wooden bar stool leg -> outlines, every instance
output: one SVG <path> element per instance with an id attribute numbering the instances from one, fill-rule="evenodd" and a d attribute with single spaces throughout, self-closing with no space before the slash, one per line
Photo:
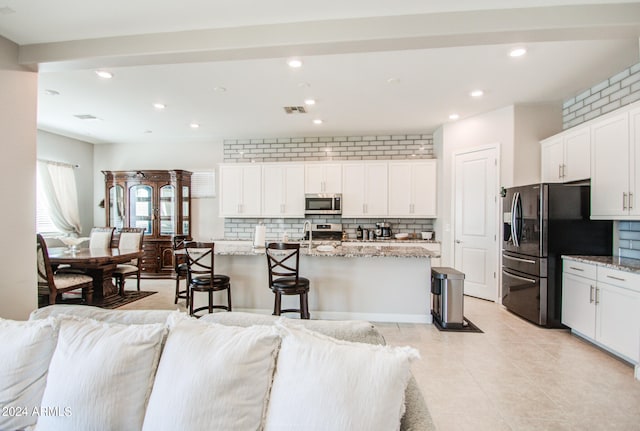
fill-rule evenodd
<path id="1" fill-rule="evenodd" d="M 179 296 L 179 292 L 180 278 L 179 276 L 176 276 L 176 282 L 175 295 L 174 304 L 177 304 Z M 188 299 L 187 300 L 188 302 Z"/>
<path id="2" fill-rule="evenodd" d="M 278 292 L 274 292 L 275 296 L 274 307 L 274 311 L 273 315 L 279 316 L 281 313 L 280 314 L 281 306 L 281 294 Z"/>
<path id="3" fill-rule="evenodd" d="M 213 290 L 209 290 L 208 293 L 208 311 L 210 315 L 213 311 Z"/>
<path id="4" fill-rule="evenodd" d="M 310 317 L 309 311 L 308 308 L 308 295 L 306 292 L 301 295 L 301 302 L 302 318 L 305 319 L 309 319 Z"/>
<path id="5" fill-rule="evenodd" d="M 194 300 L 194 291 L 192 290 L 190 290 L 190 295 L 189 314 L 192 315 L 193 315 L 193 310 L 194 310 L 193 306 Z"/>
<path id="6" fill-rule="evenodd" d="M 227 289 L 228 303 L 228 311 L 231 312 L 232 310 L 231 298 L 231 294 L 230 283 Z"/>

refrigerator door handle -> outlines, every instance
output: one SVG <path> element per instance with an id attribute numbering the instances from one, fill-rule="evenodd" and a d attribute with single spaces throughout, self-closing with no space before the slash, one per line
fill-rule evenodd
<path id="1" fill-rule="evenodd" d="M 511 212 L 512 216 L 512 221 L 511 225 L 512 231 L 512 239 L 514 247 L 519 247 L 519 242 L 517 224 L 517 208 L 520 198 L 520 193 L 516 191 L 513 197 Z"/>
<path id="2" fill-rule="evenodd" d="M 521 262 L 525 263 L 534 264 L 537 262 L 533 260 L 519 258 L 508 256 L 503 254 L 503 258 L 506 259 Z"/>
<path id="3" fill-rule="evenodd" d="M 509 273 L 504 270 L 503 269 L 502 273 L 507 276 L 521 281 L 525 281 L 531 283 L 531 284 L 535 284 L 538 282 L 535 280 L 531 279 L 514 275 L 514 274 Z"/>

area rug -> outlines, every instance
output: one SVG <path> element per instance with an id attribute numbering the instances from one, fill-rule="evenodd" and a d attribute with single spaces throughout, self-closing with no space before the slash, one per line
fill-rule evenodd
<path id="1" fill-rule="evenodd" d="M 482 333 L 484 332 L 464 316 L 463 318 L 463 323 L 462 327 L 451 327 L 443 328 L 438 320 L 434 316 L 433 323 L 439 331 L 460 332 Z"/>
<path id="2" fill-rule="evenodd" d="M 114 309 L 157 293 L 154 291 L 125 291 L 125 297 L 117 295 L 102 299 L 100 302 L 96 301 L 93 305 L 101 308 L 110 309 Z M 83 302 L 80 296 L 74 298 L 70 295 L 63 295 L 64 303 L 73 304 L 79 304 Z"/>

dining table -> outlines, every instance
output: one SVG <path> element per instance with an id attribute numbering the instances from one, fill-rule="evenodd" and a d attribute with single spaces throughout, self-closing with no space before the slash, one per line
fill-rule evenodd
<path id="1" fill-rule="evenodd" d="M 118 264 L 123 264 L 142 257 L 142 250 L 134 249 L 104 248 L 81 248 L 75 249 L 64 247 L 53 247 L 48 249 L 50 264 L 55 267 L 62 265 L 68 265 L 72 268 L 80 270 L 93 278 L 93 303 L 98 304 L 102 302 L 107 298 L 118 295 L 118 289 L 113 281 L 113 272 Z"/>

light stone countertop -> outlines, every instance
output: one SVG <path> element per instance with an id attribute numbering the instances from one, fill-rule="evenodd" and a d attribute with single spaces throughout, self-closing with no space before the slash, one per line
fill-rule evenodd
<path id="1" fill-rule="evenodd" d="M 314 247 L 309 251 L 307 246 L 301 246 L 301 255 L 316 256 L 343 257 L 351 258 L 358 257 L 390 257 L 413 258 L 434 258 L 439 257 L 437 253 L 432 252 L 420 246 L 413 247 L 407 246 L 401 247 L 387 246 L 365 245 L 336 246 L 330 251 L 319 251 L 314 242 Z M 259 255 L 265 255 L 265 248 L 255 248 L 250 241 L 221 241 L 216 243 L 215 250 L 216 255 L 244 256 Z"/>
<path id="2" fill-rule="evenodd" d="M 620 257 L 621 256 L 597 256 L 575 255 L 563 255 L 562 259 L 572 260 L 589 264 L 593 264 L 623 271 L 635 273 L 640 273 L 640 260 L 636 259 Z"/>

